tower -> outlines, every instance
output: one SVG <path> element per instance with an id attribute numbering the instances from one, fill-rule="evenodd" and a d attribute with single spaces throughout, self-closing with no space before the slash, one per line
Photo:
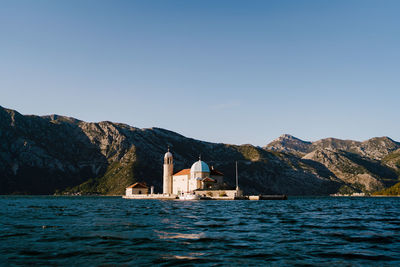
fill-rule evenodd
<path id="1" fill-rule="evenodd" d="M 168 152 L 164 155 L 163 174 L 163 193 L 166 194 L 172 194 L 172 185 L 173 165 L 173 158 L 172 154 L 169 150 L 169 148 L 168 147 Z"/>

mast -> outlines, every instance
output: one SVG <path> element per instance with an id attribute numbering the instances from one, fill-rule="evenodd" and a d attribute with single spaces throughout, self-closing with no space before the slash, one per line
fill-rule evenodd
<path id="1" fill-rule="evenodd" d="M 236 163 L 236 190 L 238 191 L 239 190 L 238 181 L 238 169 L 237 160 Z"/>

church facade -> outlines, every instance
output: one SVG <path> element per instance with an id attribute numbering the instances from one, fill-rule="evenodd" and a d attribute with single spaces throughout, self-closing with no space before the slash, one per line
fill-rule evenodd
<path id="1" fill-rule="evenodd" d="M 195 191 L 204 190 L 217 190 L 223 188 L 223 174 L 212 167 L 210 168 L 205 162 L 200 159 L 193 164 L 190 169 L 184 169 L 177 172 L 173 175 L 173 158 L 172 153 L 168 151 L 164 156 L 163 175 L 163 194 L 172 194 L 177 195 L 190 193 L 191 194 L 195 193 Z"/>

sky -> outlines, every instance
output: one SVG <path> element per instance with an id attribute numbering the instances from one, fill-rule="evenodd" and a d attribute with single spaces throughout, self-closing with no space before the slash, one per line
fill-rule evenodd
<path id="1" fill-rule="evenodd" d="M 377 136 L 388 136 L 400 142 L 400 87 L 400 1 L 339 0 L 297 1 L 278 0 L 274 1 L 213 1 L 201 0 L 161 1 L 75 0 L 62 1 L 44 0 L 1 0 L 0 5 L 0 105 L 27 114 L 45 115 L 50 114 L 66 115 L 90 122 L 109 121 L 125 123 L 140 128 L 160 127 L 197 139 L 214 142 L 263 146 L 285 133 L 310 141 L 328 137 L 362 140 Z"/>

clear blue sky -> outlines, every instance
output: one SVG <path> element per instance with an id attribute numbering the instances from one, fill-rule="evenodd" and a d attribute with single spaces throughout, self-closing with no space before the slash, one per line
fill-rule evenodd
<path id="1" fill-rule="evenodd" d="M 400 142 L 400 1 L 337 0 L 299 1 L 165 1 L 105 1 L 93 0 L 39 1 L 3 0 L 0 4 L 0 105 L 27 114 L 57 114 L 71 116 L 87 121 L 107 120 L 126 123 L 136 127 L 163 127 L 193 138 L 215 142 L 264 145 L 285 132 L 306 140 L 315 140 L 327 137 L 363 140 L 376 136 L 389 136 Z"/>

